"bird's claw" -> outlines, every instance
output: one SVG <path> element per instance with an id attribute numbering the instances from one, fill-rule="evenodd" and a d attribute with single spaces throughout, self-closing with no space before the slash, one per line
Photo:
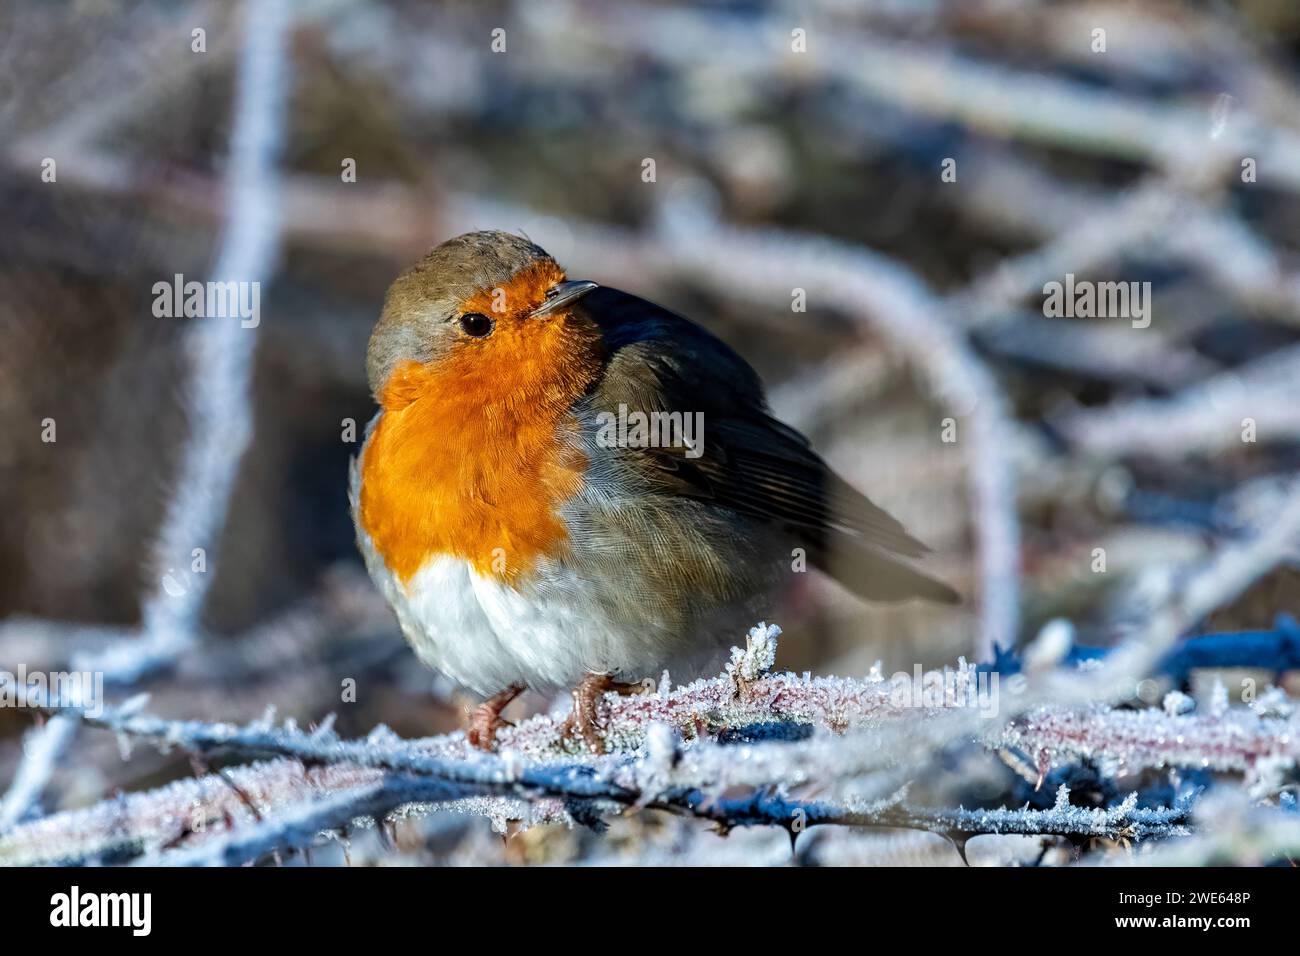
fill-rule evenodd
<path id="1" fill-rule="evenodd" d="M 499 693 L 489 698 L 471 709 L 468 714 L 467 738 L 471 746 L 482 750 L 491 751 L 495 749 L 497 732 L 506 727 L 514 727 L 512 723 L 502 718 L 501 713 L 525 688 L 521 685 L 511 685 Z"/>
<path id="2" fill-rule="evenodd" d="M 603 726 L 599 712 L 602 699 L 607 692 L 613 691 L 625 696 L 639 693 L 644 689 L 641 684 L 615 681 L 610 675 L 593 673 L 587 675 L 573 692 L 573 709 L 562 726 L 562 735 L 566 738 L 580 737 L 590 750 L 597 754 L 604 754 L 608 748 L 602 732 Z"/>

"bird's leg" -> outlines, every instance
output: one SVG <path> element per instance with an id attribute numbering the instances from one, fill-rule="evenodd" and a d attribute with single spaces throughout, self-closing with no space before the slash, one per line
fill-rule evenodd
<path id="1" fill-rule="evenodd" d="M 637 694 L 643 689 L 641 684 L 615 681 L 610 675 L 601 673 L 588 673 L 573 691 L 573 710 L 561 729 L 564 737 L 580 736 L 594 753 L 603 754 L 606 750 L 605 742 L 600 732 L 599 705 L 605 693 L 613 691 L 623 695 Z"/>
<path id="2" fill-rule="evenodd" d="M 467 736 L 471 745 L 479 749 L 490 751 L 494 749 L 496 732 L 503 727 L 514 726 L 501 717 L 501 712 L 526 689 L 523 684 L 512 684 L 500 692 L 490 697 L 469 711 Z"/>

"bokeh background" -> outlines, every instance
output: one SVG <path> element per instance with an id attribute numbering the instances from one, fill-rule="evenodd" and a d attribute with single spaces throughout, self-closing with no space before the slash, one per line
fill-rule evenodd
<path id="1" fill-rule="evenodd" d="M 274 221 L 279 250 L 267 260 L 251 385 L 253 432 L 213 549 L 199 644 L 140 681 L 161 713 L 242 720 L 273 707 L 305 724 L 337 711 L 340 730 L 360 734 L 382 722 L 409 736 L 455 728 L 463 700 L 413 658 L 360 567 L 346 503 L 347 422 L 360 432 L 374 411 L 364 377 L 364 345 L 391 278 L 433 244 L 472 227 L 523 230 L 568 266 L 569 272 L 634 291 L 703 322 L 749 359 L 769 383 L 775 411 L 806 431 L 830 461 L 936 550 L 925 566 L 971 597 L 964 608 L 868 607 L 811 574 L 773 615 L 787 631 L 779 664 L 798 670 L 861 674 L 877 659 L 890 671 L 980 655 L 999 621 L 998 643 L 1015 644 L 1058 616 L 1071 619 L 1082 642 L 1108 644 L 1137 571 L 1192 560 L 1266 511 L 1300 451 L 1300 9 L 1293 3 L 752 2 L 699 4 L 303 2 L 292 4 Z M 9 0 L 0 32 L 0 480 L 0 667 L 56 668 L 135 629 L 170 570 L 154 549 L 188 435 L 186 338 L 194 321 L 152 316 L 153 283 L 209 274 L 227 228 L 232 116 L 245 25 L 243 4 Z M 123 764 L 109 735 L 79 735 L 41 798 L 49 810 L 190 774 L 184 758 L 144 754 Z M 1065 277 L 1152 282 L 1152 324 L 1044 317 L 1042 288 Z M 1264 628 L 1300 606 L 1296 572 L 1283 568 L 1216 613 L 1207 628 Z M 792 290 L 752 271 L 786 256 L 810 263 L 806 312 L 791 311 Z M 16 766 L 31 714 L 0 709 L 0 781 Z M 976 415 L 998 428 L 941 441 L 944 418 Z M 864 274 L 854 295 L 824 286 L 819 269 Z M 357 703 L 339 702 L 344 678 L 360 681 Z M 1241 440 L 1245 417 L 1257 422 L 1257 441 Z M 57 160 L 57 180 L 42 180 L 43 159 Z M 57 442 L 42 441 L 44 420 L 57 422 Z"/>

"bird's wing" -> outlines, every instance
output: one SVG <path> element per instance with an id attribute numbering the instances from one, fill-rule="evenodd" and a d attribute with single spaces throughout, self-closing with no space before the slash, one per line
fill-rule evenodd
<path id="1" fill-rule="evenodd" d="M 917 595 L 947 601 L 958 599 L 951 589 L 894 560 L 891 556 L 918 557 L 928 551 L 898 521 L 836 475 L 799 432 L 770 415 L 760 380 L 751 367 L 729 347 L 695 323 L 630 294 L 602 287 L 585 296 L 580 309 L 600 326 L 608 349 L 607 367 L 588 395 L 589 408 L 595 413 L 668 412 L 703 415 L 703 447 L 623 448 L 625 465 L 636 472 L 641 486 L 659 494 L 697 498 L 786 529 L 796 544 L 804 545 L 812 562 L 864 596 L 887 600 Z"/>

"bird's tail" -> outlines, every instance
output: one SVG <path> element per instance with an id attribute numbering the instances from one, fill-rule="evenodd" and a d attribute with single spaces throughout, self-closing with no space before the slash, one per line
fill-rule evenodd
<path id="1" fill-rule="evenodd" d="M 948 604 L 961 604 L 962 596 L 951 587 L 882 552 L 842 535 L 836 544 L 809 555 L 811 563 L 863 598 L 876 601 L 899 601 L 916 598 Z"/>

